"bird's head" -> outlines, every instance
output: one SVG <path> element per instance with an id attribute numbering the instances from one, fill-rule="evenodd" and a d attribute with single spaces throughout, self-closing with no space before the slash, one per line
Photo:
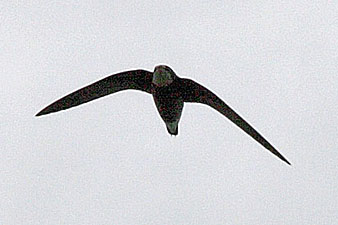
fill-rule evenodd
<path id="1" fill-rule="evenodd" d="M 157 65 L 154 70 L 152 83 L 159 87 L 161 87 L 166 86 L 170 84 L 175 80 L 176 76 L 175 72 L 169 67 L 165 65 Z"/>

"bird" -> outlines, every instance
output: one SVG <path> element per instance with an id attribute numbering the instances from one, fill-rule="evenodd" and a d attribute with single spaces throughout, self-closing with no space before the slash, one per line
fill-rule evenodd
<path id="1" fill-rule="evenodd" d="M 269 151 L 287 164 L 291 165 L 291 163 L 257 131 L 247 122 L 221 99 L 208 89 L 200 84 L 190 79 L 184 78 L 180 78 L 168 65 L 156 65 L 153 72 L 140 69 L 126 71 L 114 74 L 88 85 L 65 96 L 49 105 L 36 114 L 36 116 L 44 115 L 68 109 L 113 93 L 129 89 L 142 91 L 152 95 L 157 109 L 166 126 L 168 133 L 174 135 L 178 135 L 178 126 L 184 105 L 184 103 L 201 103 L 209 106 L 217 111 L 226 117 L 240 128 Z"/>

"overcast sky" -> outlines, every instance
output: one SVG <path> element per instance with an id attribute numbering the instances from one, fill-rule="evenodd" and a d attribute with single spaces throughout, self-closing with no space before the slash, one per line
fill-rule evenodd
<path id="1" fill-rule="evenodd" d="M 0 224 L 9 225 L 64 224 L 127 224 L 260 224 L 338 224 L 338 116 L 338 1 L 215 1 L 149 1 L 112 1 L 37 1 L 22 1 L 1 1 L 0 6 L 0 111 Z M 175 137 L 169 135 L 156 109 L 151 95 L 137 91 L 125 91 L 61 112 L 41 117 L 33 117 L 37 112 L 60 97 L 111 74 L 126 70 L 140 68 L 152 71 L 157 64 L 168 64 L 180 77 L 188 77 L 208 87 L 241 115 L 275 146 L 293 165 L 289 166 L 270 153 L 219 113 L 207 106 L 195 104 L 185 104 L 179 128 L 179 135 Z"/>

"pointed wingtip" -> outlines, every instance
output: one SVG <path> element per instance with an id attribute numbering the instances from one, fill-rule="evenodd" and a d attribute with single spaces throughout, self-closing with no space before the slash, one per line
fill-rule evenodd
<path id="1" fill-rule="evenodd" d="M 292 165 L 289 161 L 285 159 L 284 161 L 290 166 L 292 166 Z"/>
<path id="2" fill-rule="evenodd" d="M 291 163 L 283 156 L 279 153 L 277 154 L 276 154 L 278 158 L 279 158 L 286 163 L 291 166 Z"/>
<path id="3" fill-rule="evenodd" d="M 38 117 L 49 113 L 51 112 L 49 112 L 44 109 L 42 110 L 35 115 L 35 117 Z"/>
<path id="4" fill-rule="evenodd" d="M 54 106 L 52 105 L 54 104 L 50 105 L 46 107 L 40 111 L 35 115 L 36 117 L 52 113 L 57 111 L 59 110 L 56 110 L 52 107 L 50 106 Z"/>
<path id="5" fill-rule="evenodd" d="M 291 163 L 276 149 L 270 144 L 267 141 L 264 146 L 263 144 L 263 146 L 267 149 L 273 154 L 281 160 L 285 162 L 286 163 L 291 166 Z"/>

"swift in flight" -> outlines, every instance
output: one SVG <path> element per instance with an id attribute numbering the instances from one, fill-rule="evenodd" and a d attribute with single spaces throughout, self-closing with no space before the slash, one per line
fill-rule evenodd
<path id="1" fill-rule="evenodd" d="M 213 108 L 225 116 L 272 153 L 288 164 L 291 165 L 286 158 L 281 155 L 269 142 L 241 117 L 224 102 L 212 92 L 196 82 L 192 80 L 178 77 L 172 69 L 165 65 L 160 65 L 155 67 L 154 72 L 150 72 L 145 70 L 134 70 L 118 73 L 107 77 L 71 93 L 49 105 L 35 115 L 39 116 L 67 109 L 122 90 L 131 89 L 143 91 L 152 94 L 158 111 L 165 124 L 170 135 L 178 135 L 178 125 L 181 115 L 183 107 L 185 102 L 206 104 Z"/>

